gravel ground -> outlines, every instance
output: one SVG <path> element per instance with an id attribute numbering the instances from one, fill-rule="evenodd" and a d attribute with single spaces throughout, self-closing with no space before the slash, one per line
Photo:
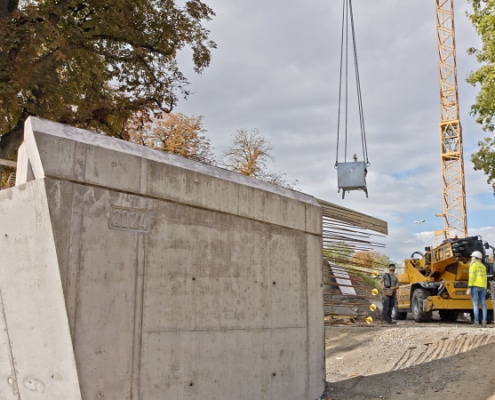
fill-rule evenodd
<path id="1" fill-rule="evenodd" d="M 468 322 L 447 323 L 433 322 L 426 324 L 419 324 L 412 321 L 398 321 L 397 325 L 360 325 L 330 326 L 326 328 L 326 368 L 327 388 L 321 400 L 423 399 L 454 400 L 460 398 L 466 398 L 470 400 L 488 400 L 495 392 L 495 330 L 492 325 L 487 328 L 475 327 Z"/>

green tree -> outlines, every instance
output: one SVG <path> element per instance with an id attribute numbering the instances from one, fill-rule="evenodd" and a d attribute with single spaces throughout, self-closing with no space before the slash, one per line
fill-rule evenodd
<path id="1" fill-rule="evenodd" d="M 153 118 L 152 121 L 144 125 L 144 129 L 130 129 L 129 134 L 129 140 L 136 143 L 159 150 L 182 156 L 190 159 L 208 164 L 215 164 L 215 159 L 211 150 L 210 141 L 206 138 L 202 124 L 202 116 L 195 116 L 189 117 L 181 113 L 165 113 L 158 118 Z"/>
<path id="2" fill-rule="evenodd" d="M 471 48 L 468 52 L 476 56 L 477 60 L 481 65 L 480 68 L 470 74 L 466 80 L 474 86 L 479 86 L 479 92 L 476 98 L 476 102 L 471 108 L 471 112 L 475 117 L 477 122 L 482 126 L 484 131 L 492 133 L 495 129 L 494 121 L 495 113 L 495 1 L 491 0 L 470 0 L 473 8 L 473 12 L 469 16 L 476 30 L 482 41 L 482 45 L 481 49 Z M 471 159 L 474 165 L 474 170 L 482 170 L 488 177 L 487 181 L 495 189 L 495 140 L 488 137 L 479 142 L 479 151 L 472 155 Z"/>
<path id="3" fill-rule="evenodd" d="M 478 144 L 479 148 L 478 152 L 474 153 L 471 158 L 475 170 L 482 170 L 487 176 L 487 183 L 491 184 L 495 193 L 495 138 L 485 137 L 483 141 L 479 141 Z"/>
<path id="4" fill-rule="evenodd" d="M 126 128 L 135 115 L 152 116 L 154 112 L 170 112 L 176 104 L 179 96 L 187 96 L 187 79 L 180 70 L 176 58 L 181 49 L 191 48 L 195 72 L 200 73 L 210 64 L 211 50 L 217 46 L 209 38 L 209 31 L 203 26 L 215 13 L 200 0 L 187 0 L 180 6 L 173 0 L 154 1 L 150 0 L 46 0 L 18 2 L 2 0 L 0 7 L 0 125 L 0 158 L 5 158 L 18 147 L 22 137 L 23 123 L 28 116 L 32 115 L 127 139 Z"/>
<path id="5" fill-rule="evenodd" d="M 273 159 L 270 153 L 273 148 L 265 137 L 264 138 L 256 128 L 250 131 L 243 129 L 239 129 L 236 133 L 233 139 L 233 145 L 224 152 L 225 165 L 227 169 L 238 172 L 244 175 L 253 177 L 260 180 L 284 187 L 293 188 L 294 185 L 287 183 L 284 178 L 284 174 L 271 172 L 268 169 L 267 163 L 269 159 Z"/>

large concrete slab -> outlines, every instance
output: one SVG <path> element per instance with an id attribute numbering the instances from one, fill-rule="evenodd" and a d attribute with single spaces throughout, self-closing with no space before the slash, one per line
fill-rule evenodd
<path id="1" fill-rule="evenodd" d="M 44 183 L 41 179 L 21 187 L 0 192 L 0 252 L 2 260 L 0 264 L 0 325 L 4 329 L 0 329 L 0 399 L 37 399 L 72 400 L 81 399 L 75 360 L 64 301 L 64 295 L 58 265 L 56 244 L 53 235 Z"/>
<path id="2" fill-rule="evenodd" d="M 0 192 L 0 252 L 3 258 L 0 273 L 0 290 L 4 317 L 0 322 L 15 340 L 0 334 L 0 398 L 31 399 L 17 396 L 8 379 L 16 374 L 17 387 L 21 377 L 35 378 L 26 385 L 37 388 L 42 381 L 45 392 L 32 399 L 201 399 L 235 400 L 317 399 L 325 389 L 324 356 L 321 208 L 313 197 L 248 178 L 231 172 L 86 131 L 30 117 L 27 122 L 16 187 Z M 22 349 L 14 344 L 28 345 Z"/>

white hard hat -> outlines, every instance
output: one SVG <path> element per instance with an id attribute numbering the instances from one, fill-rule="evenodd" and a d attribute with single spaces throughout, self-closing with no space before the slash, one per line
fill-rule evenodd
<path id="1" fill-rule="evenodd" d="M 471 257 L 475 257 L 481 260 L 483 257 L 481 252 L 479 251 L 473 251 L 471 255 Z"/>

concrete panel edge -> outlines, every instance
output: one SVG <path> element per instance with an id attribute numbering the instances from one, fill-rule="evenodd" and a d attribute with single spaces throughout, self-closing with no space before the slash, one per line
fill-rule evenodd
<path id="1" fill-rule="evenodd" d="M 171 165 L 218 178 L 225 179 L 236 183 L 270 192 L 317 206 L 319 205 L 314 197 L 297 191 L 265 182 L 214 166 L 197 162 L 178 156 L 149 148 L 130 142 L 62 124 L 31 116 L 27 120 L 25 126 L 25 141 L 31 142 L 34 137 L 35 133 L 45 134 L 107 149 Z M 28 153 L 36 178 L 44 177 L 44 172 L 39 155 L 32 147 L 28 147 Z"/>
<path id="2" fill-rule="evenodd" d="M 57 259 L 56 248 L 51 230 L 51 223 L 43 180 L 37 180 L 0 192 L 0 252 L 3 258 L 0 287 L 4 321 L 9 334 L 13 366 L 16 375 L 9 378 L 3 377 L 0 381 L 0 391 L 8 387 L 19 395 L 18 399 L 65 400 L 81 400 L 78 375 Z"/>

